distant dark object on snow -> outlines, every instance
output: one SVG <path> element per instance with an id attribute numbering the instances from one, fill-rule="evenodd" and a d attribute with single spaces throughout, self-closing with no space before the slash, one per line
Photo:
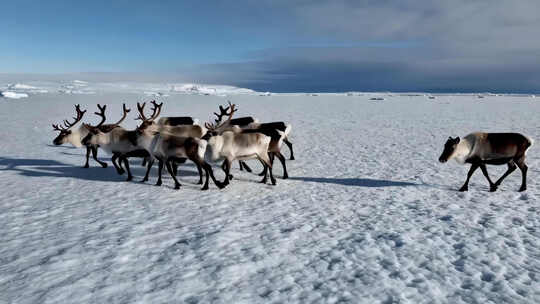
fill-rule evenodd
<path id="1" fill-rule="evenodd" d="M 370 100 L 375 101 L 381 101 L 386 99 L 382 97 L 373 97 L 371 98 L 370 99 Z"/>

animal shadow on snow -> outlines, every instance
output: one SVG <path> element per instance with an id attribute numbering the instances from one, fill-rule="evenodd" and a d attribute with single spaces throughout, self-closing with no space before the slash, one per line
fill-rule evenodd
<path id="1" fill-rule="evenodd" d="M 92 166 L 86 169 L 81 166 L 63 163 L 55 160 L 37 159 L 32 159 L 0 157 L 0 171 L 14 171 L 23 176 L 36 177 L 55 177 L 74 178 L 95 181 L 106 181 L 121 182 L 125 181 L 127 175 L 118 175 L 109 161 L 109 168 L 104 169 L 99 166 Z M 140 166 L 140 161 L 131 161 L 130 166 L 135 182 L 141 179 L 147 169 Z M 179 167 L 179 177 L 194 176 L 198 176 L 197 172 L 193 170 L 194 166 L 188 172 L 185 168 L 191 166 L 184 164 Z M 153 177 L 157 172 L 157 167 L 155 164 L 150 176 Z M 169 174 L 164 169 L 164 179 Z"/>
<path id="2" fill-rule="evenodd" d="M 313 177 L 291 177 L 288 179 L 309 182 L 335 184 L 347 186 L 370 187 L 391 187 L 414 186 L 422 186 L 419 184 L 408 182 L 397 181 L 387 180 L 383 180 L 364 178 L 335 178 Z"/>

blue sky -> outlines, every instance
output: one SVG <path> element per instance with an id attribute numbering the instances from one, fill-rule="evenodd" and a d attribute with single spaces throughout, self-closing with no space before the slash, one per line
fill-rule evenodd
<path id="1" fill-rule="evenodd" d="M 0 73 L 60 74 L 68 73 L 105 72 L 135 78 L 150 75 L 169 81 L 175 80 L 236 85 L 264 91 L 328 91 L 373 90 L 412 91 L 447 91 L 540 92 L 540 1 L 532 0 L 512 1 L 490 0 L 424 1 L 401 0 L 353 1 L 341 0 L 323 1 L 26 1 L 3 2 L 0 23 L 3 44 L 0 48 Z"/>

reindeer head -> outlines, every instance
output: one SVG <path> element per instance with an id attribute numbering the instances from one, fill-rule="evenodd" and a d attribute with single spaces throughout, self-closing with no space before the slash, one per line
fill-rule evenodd
<path id="1" fill-rule="evenodd" d="M 154 130 L 150 127 L 152 127 L 156 125 L 155 120 L 160 114 L 163 103 L 158 104 L 154 99 L 151 103 L 153 105 L 152 109 L 152 113 L 150 117 L 146 117 L 144 113 L 144 108 L 147 102 L 143 102 L 142 105 L 138 103 L 137 102 L 137 106 L 139 114 L 136 120 L 141 120 L 142 122 L 136 129 L 137 133 L 140 134 L 148 130 Z"/>
<path id="2" fill-rule="evenodd" d="M 80 107 L 81 106 L 77 104 L 75 107 L 76 113 L 76 117 L 73 117 L 74 121 L 70 123 L 67 119 L 63 121 L 64 126 L 60 125 L 56 125 L 54 124 L 52 125 L 54 130 L 60 132 L 58 136 L 53 140 L 53 144 L 56 145 L 61 145 L 70 142 L 70 136 L 71 136 L 73 132 L 72 131 L 73 126 L 77 124 L 83 117 L 86 111 L 87 110 L 81 111 Z"/>
<path id="3" fill-rule="evenodd" d="M 460 141 L 460 138 L 458 137 L 455 138 L 449 137 L 444 146 L 444 150 L 439 158 L 440 163 L 444 163 L 451 159 L 455 152 Z"/>
<path id="4" fill-rule="evenodd" d="M 105 113 L 106 105 L 102 106 L 98 104 L 99 112 L 93 113 L 101 117 L 101 121 L 97 125 L 93 126 L 89 124 L 83 124 L 88 131 L 88 133 L 82 141 L 82 145 L 93 145 L 106 144 L 108 141 L 107 136 L 110 131 L 119 126 L 119 125 L 127 116 L 130 111 L 124 103 L 122 107 L 123 112 L 122 116 L 120 120 L 113 124 L 104 125 L 106 118 Z"/>

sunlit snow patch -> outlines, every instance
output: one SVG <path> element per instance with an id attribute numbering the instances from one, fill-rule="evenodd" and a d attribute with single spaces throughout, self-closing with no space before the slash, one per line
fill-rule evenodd
<path id="1" fill-rule="evenodd" d="M 3 91 L 5 92 L 0 92 L 0 96 L 7 98 L 14 99 L 27 98 L 28 96 L 28 94 L 24 93 L 20 93 L 9 91 Z"/>

